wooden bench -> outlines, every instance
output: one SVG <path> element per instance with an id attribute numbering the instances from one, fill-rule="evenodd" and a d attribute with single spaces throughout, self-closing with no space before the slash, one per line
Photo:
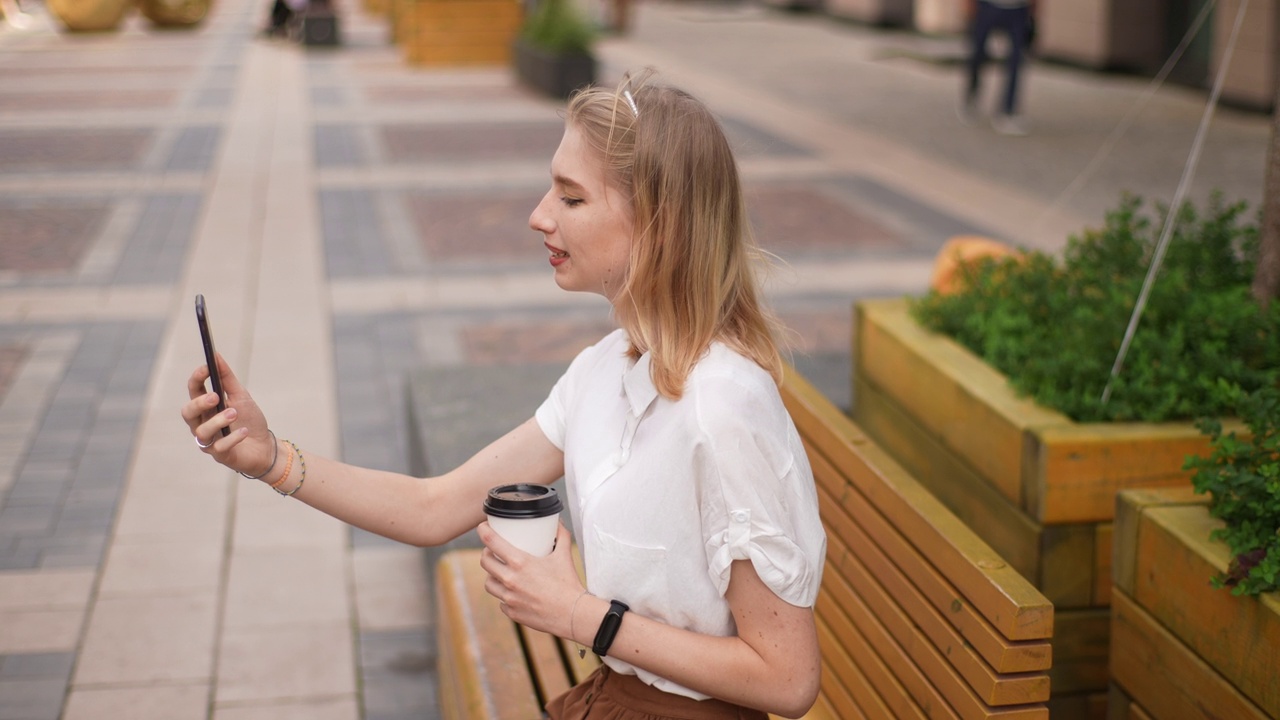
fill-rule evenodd
<path id="1" fill-rule="evenodd" d="M 847 417 L 797 373 L 789 370 L 781 392 L 806 445 L 815 475 L 829 545 L 823 583 L 816 606 L 822 657 L 822 685 L 819 699 L 807 720 L 843 720 L 865 717 L 1046 720 L 1054 608 L 1045 598 L 873 443 Z M 502 614 L 496 601 L 485 592 L 477 549 L 445 552 L 437 567 L 440 702 L 444 719 L 531 720 L 542 717 L 543 703 L 587 676 L 600 662 L 589 653 L 581 660 L 573 644 L 516 625 Z"/>
<path id="2" fill-rule="evenodd" d="M 819 491 L 821 513 L 828 535 L 827 563 L 817 605 L 823 672 L 820 699 L 807 718 L 1048 718 L 1053 605 L 795 371 L 791 371 L 782 385 L 782 397 L 805 443 Z"/>

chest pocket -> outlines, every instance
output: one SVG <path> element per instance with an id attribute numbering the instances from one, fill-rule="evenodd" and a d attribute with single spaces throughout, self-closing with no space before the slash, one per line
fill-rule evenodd
<path id="1" fill-rule="evenodd" d="M 589 590 L 598 597 L 621 600 L 643 615 L 664 621 L 671 606 L 671 591 L 667 566 L 668 549 L 657 547 L 642 547 L 625 542 L 595 527 L 592 532 L 592 546 L 588 548 L 587 563 Z"/>

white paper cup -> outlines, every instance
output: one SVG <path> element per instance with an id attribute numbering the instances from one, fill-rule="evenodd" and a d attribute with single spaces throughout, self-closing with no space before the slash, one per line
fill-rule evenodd
<path id="1" fill-rule="evenodd" d="M 542 557 L 550 554 L 554 547 L 558 523 L 558 518 L 563 506 L 554 488 L 548 486 L 529 484 L 500 485 L 491 489 L 484 503 L 484 511 L 492 528 L 507 541 L 531 555 Z"/>

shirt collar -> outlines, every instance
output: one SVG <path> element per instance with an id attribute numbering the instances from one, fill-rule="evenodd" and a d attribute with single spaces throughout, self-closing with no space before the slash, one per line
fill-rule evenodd
<path id="1" fill-rule="evenodd" d="M 651 360 L 651 354 L 646 352 L 624 372 L 622 381 L 623 391 L 634 417 L 641 417 L 656 398 L 659 393 L 653 383 L 650 370 Z"/>

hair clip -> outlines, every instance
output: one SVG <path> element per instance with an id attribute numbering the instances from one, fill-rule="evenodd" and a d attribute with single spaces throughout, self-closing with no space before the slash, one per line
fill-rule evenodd
<path id="1" fill-rule="evenodd" d="M 637 105 L 629 89 L 624 89 L 621 93 L 632 111 L 634 116 L 638 119 L 639 114 Z"/>

